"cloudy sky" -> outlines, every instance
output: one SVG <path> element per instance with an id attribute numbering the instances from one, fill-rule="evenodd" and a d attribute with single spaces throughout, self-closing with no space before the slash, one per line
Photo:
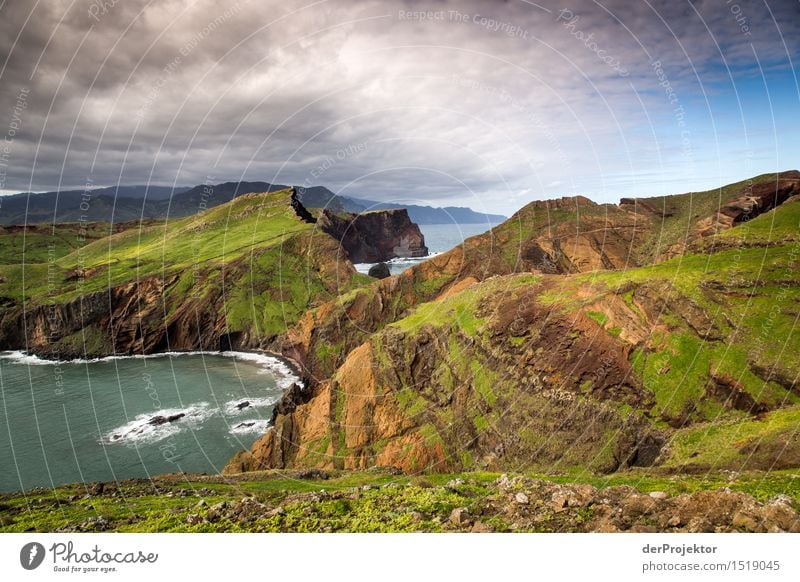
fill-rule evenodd
<path id="1" fill-rule="evenodd" d="M 756 174 L 798 167 L 800 4 L 794 0 L 584 0 L 483 2 L 298 0 L 90 0 L 0 0 L 0 190 L 6 193 L 120 184 L 188 185 L 241 179 L 324 186 L 348 196 L 466 207 L 509 214 L 529 200 L 581 193 L 600 201 L 617 201 L 620 197 L 700 190 Z"/>

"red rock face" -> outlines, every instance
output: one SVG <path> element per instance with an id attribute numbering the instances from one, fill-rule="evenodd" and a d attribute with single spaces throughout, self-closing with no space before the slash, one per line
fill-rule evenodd
<path id="1" fill-rule="evenodd" d="M 695 235 L 702 237 L 707 237 L 752 219 L 782 204 L 791 198 L 800 195 L 800 171 L 783 172 L 773 181 L 758 183 L 746 188 L 735 198 L 722 205 L 716 215 L 698 221 L 695 228 Z"/>
<path id="2" fill-rule="evenodd" d="M 317 222 L 317 226 L 326 233 L 335 238 L 342 245 L 352 263 L 374 263 L 402 257 L 425 257 L 428 253 L 423 236 L 418 226 L 410 220 L 406 209 L 393 209 L 360 214 L 344 213 L 333 213 L 327 210 L 323 210 Z"/>

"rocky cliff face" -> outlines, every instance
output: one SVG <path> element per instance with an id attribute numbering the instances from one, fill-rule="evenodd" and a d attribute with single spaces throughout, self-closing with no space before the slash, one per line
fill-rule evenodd
<path id="1" fill-rule="evenodd" d="M 47 356 L 62 358 L 153 352 L 176 349 L 218 349 L 256 347 L 276 336 L 314 301 L 326 300 L 353 286 L 357 276 L 350 263 L 336 261 L 342 250 L 336 241 L 304 222 L 289 191 L 247 196 L 188 219 L 121 232 L 53 260 L 44 270 L 40 265 L 25 265 L 25 303 L 16 298 L 22 292 L 17 281 L 2 277 L 5 297 L 0 315 L 0 349 L 23 349 Z M 220 247 L 223 233 L 232 241 L 229 248 Z M 253 234 L 257 227 L 264 233 L 260 238 Z M 264 307 L 263 311 L 253 309 L 254 304 Z M 282 309 L 267 309 L 270 304 Z M 2 267 L 13 271 L 17 266 Z"/>
<path id="2" fill-rule="evenodd" d="M 690 246 L 713 244 L 719 249 L 729 243 L 719 237 L 701 237 L 695 228 L 687 238 L 686 224 L 695 224 L 694 214 L 720 215 L 720 198 L 726 205 L 753 191 L 759 193 L 760 207 L 767 208 L 773 203 L 790 199 L 800 173 L 792 171 L 758 178 L 706 193 L 649 199 L 623 200 L 621 206 L 596 204 L 582 196 L 534 202 L 522 209 L 503 224 L 484 234 L 467 239 L 461 245 L 390 278 L 341 296 L 305 314 L 300 321 L 270 347 L 302 362 L 308 375 L 321 381 L 329 377 L 350 351 L 388 323 L 398 320 L 418 305 L 455 292 L 492 277 L 517 273 L 574 274 L 617 270 L 652 264 L 653 259 L 682 253 Z"/>
<path id="3" fill-rule="evenodd" d="M 538 302 L 542 284 L 524 276 L 494 279 L 478 288 L 420 307 L 414 315 L 384 329 L 351 351 L 331 379 L 316 384 L 307 398 L 289 414 L 277 415 L 274 428 L 258 441 L 242 466 L 257 468 L 303 466 L 356 469 L 377 465 L 395 467 L 405 471 L 454 470 L 476 466 L 486 468 L 583 464 L 602 471 L 654 463 L 664 441 L 664 436 L 648 427 L 647 421 L 621 413 L 625 406 L 649 410 L 653 398 L 633 373 L 628 358 L 630 344 L 599 332 L 597 323 L 585 316 L 567 316 Z"/>
<path id="4" fill-rule="evenodd" d="M 527 274 L 496 276 L 529 264 L 520 252 L 510 256 L 506 249 L 523 247 L 526 241 L 539 245 L 565 224 L 588 225 L 613 212 L 621 241 L 645 245 L 651 233 L 638 229 L 649 220 L 641 209 L 606 208 L 583 200 L 534 205 L 495 230 L 405 272 L 342 296 L 311 311 L 274 345 L 305 364 L 312 384 L 290 413 L 276 415 L 275 427 L 237 460 L 239 469 L 304 466 L 351 468 L 387 465 L 407 471 L 469 468 L 582 466 L 605 472 L 632 465 L 666 464 L 673 467 L 760 468 L 791 466 L 800 453 L 800 442 L 789 433 L 800 393 L 792 377 L 800 368 L 800 357 L 774 354 L 764 347 L 764 325 L 782 329 L 781 341 L 795 346 L 799 338 L 791 330 L 792 312 L 771 312 L 769 297 L 799 286 L 791 258 L 800 203 L 793 203 L 795 186 L 791 176 L 764 189 L 758 209 L 779 203 L 778 214 L 731 222 L 730 229 L 708 236 L 707 255 L 691 255 L 639 269 L 598 271 L 585 275 L 564 267 L 550 275 L 535 267 Z M 724 419 L 757 438 L 715 455 L 692 449 L 704 424 Z M 542 212 L 558 213 L 574 206 L 579 211 L 545 234 L 520 229 Z M 724 208 L 740 205 L 739 194 L 728 192 Z M 771 256 L 769 273 L 763 270 L 765 252 Z M 579 264 L 574 253 L 567 256 L 571 265 Z"/>
<path id="5" fill-rule="evenodd" d="M 104 246 L 89 245 L 76 254 L 58 257 L 45 271 L 36 265 L 25 266 L 29 273 L 48 275 L 39 282 L 30 274 L 26 280 L 26 305 L 11 295 L 20 293 L 15 281 L 0 276 L 0 286 L 8 288 L 8 297 L 0 291 L 0 349 L 26 349 L 42 355 L 63 358 L 176 350 L 258 348 L 266 347 L 309 308 L 348 292 L 363 283 L 337 240 L 326 231 L 337 234 L 359 261 L 405 252 L 414 256 L 427 253 L 418 227 L 409 221 L 405 210 L 380 211 L 353 218 L 350 223 L 325 213 L 318 224 L 299 201 L 294 189 L 264 194 L 250 194 L 191 218 L 114 235 Z M 116 254 L 135 257 L 128 270 L 117 261 Z M 220 240 L 230 241 L 230 249 L 220 248 Z"/>
<path id="6" fill-rule="evenodd" d="M 235 306 L 231 296 L 236 296 L 242 288 L 261 294 L 250 302 L 269 301 L 286 304 L 286 317 L 292 317 L 292 303 L 331 298 L 339 292 L 339 282 L 342 275 L 354 277 L 355 272 L 348 262 L 337 264 L 336 255 L 342 251 L 333 239 L 305 231 L 285 241 L 282 251 L 295 259 L 290 263 L 285 258 L 283 270 L 269 249 L 255 250 L 249 257 L 229 262 L 223 272 L 211 267 L 204 267 L 195 272 L 149 277 L 115 286 L 103 291 L 85 294 L 69 301 L 33 305 L 27 308 L 17 305 L 9 306 L 0 313 L 0 349 L 23 349 L 52 358 L 96 357 L 114 354 L 136 354 L 175 350 L 205 350 L 257 348 L 276 336 L 288 321 L 283 318 L 272 327 L 230 317 Z M 296 267 L 302 266 L 314 291 L 291 297 L 288 288 L 268 285 L 262 290 L 252 282 L 254 264 L 267 263 L 271 281 L 278 270 L 286 283 L 296 277 Z"/>
<path id="7" fill-rule="evenodd" d="M 349 259 L 354 263 L 373 263 L 385 261 L 395 258 L 423 257 L 429 254 L 424 242 L 424 238 L 418 226 L 411 221 L 406 209 L 399 209 L 375 211 L 358 214 L 348 213 L 334 213 L 326 209 L 321 212 L 316 224 L 320 229 L 338 241 L 345 250 Z"/>

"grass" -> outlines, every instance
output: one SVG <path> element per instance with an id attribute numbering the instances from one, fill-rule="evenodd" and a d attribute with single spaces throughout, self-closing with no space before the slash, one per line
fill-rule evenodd
<path id="1" fill-rule="evenodd" d="M 455 332 L 462 332 L 470 337 L 474 337 L 481 333 L 482 328 L 486 323 L 486 318 L 478 316 L 480 300 L 498 293 L 511 293 L 519 288 L 535 284 L 541 280 L 540 276 L 532 275 L 520 275 L 485 281 L 480 284 L 469 287 L 453 295 L 438 301 L 424 303 L 416 307 L 411 314 L 389 325 L 406 333 L 415 333 L 424 325 L 442 329 L 449 329 Z"/>
<path id="2" fill-rule="evenodd" d="M 775 173 L 770 173 L 703 192 L 692 192 L 683 194 L 641 199 L 654 208 L 664 212 L 666 216 L 660 219 L 637 250 L 637 263 L 642 264 L 650 264 L 662 253 L 677 243 L 685 241 L 699 219 L 716 214 L 720 206 L 746 193 L 747 189 L 757 183 L 775 181 Z"/>
<path id="3" fill-rule="evenodd" d="M 669 443 L 669 455 L 663 466 L 679 468 L 689 465 L 714 468 L 759 461 L 759 446 L 767 450 L 769 457 L 779 463 L 782 455 L 790 455 L 796 458 L 798 446 L 796 442 L 800 436 L 800 405 L 770 412 L 759 419 L 750 419 L 724 423 L 712 423 L 695 426 L 677 431 Z"/>
<path id="4" fill-rule="evenodd" d="M 587 311 L 586 315 L 595 322 L 602 327 L 607 323 L 609 318 L 608 315 L 602 312 L 592 311 Z"/>
<path id="5" fill-rule="evenodd" d="M 62 224 L 47 224 L 29 225 L 25 227 L 15 226 L 0 226 L 0 265 L 46 263 L 58 260 L 85 245 L 106 236 L 112 232 L 113 226 L 108 223 L 87 223 L 83 225 L 75 223 L 66 223 Z"/>
<path id="6" fill-rule="evenodd" d="M 264 194 L 247 194 L 227 203 L 186 218 L 158 223 L 150 221 L 138 228 L 131 227 L 73 250 L 68 248 L 57 256 L 52 254 L 46 263 L 18 264 L 0 264 L 0 299 L 6 306 L 31 308 L 45 304 L 59 305 L 95 293 L 151 278 L 164 281 L 164 292 L 153 299 L 163 304 L 141 323 L 144 329 L 161 329 L 181 309 L 212 313 L 212 317 L 223 317 L 226 333 L 244 332 L 258 338 L 272 338 L 283 332 L 311 307 L 374 280 L 358 274 L 348 265 L 336 262 L 341 250 L 336 241 L 298 218 L 291 206 L 289 190 Z M 93 340 L 85 344 L 79 337 L 65 337 L 51 343 L 51 348 L 70 352 L 100 354 L 117 352 L 106 331 L 86 320 L 83 333 Z M 20 234 L 0 235 L 0 254 L 4 243 L 18 239 Z M 62 230 L 70 234 L 76 225 L 65 225 Z"/>
<path id="7" fill-rule="evenodd" d="M 800 232 L 800 203 L 794 201 L 780 206 L 773 211 L 762 214 L 752 220 L 743 223 L 734 228 L 719 233 L 715 238 L 726 242 L 733 241 L 744 243 L 757 243 L 762 244 L 784 240 L 787 236 L 796 238 Z"/>
<path id="8" fill-rule="evenodd" d="M 12 277 L 21 270 L 19 265 L 0 265 L 0 275 L 6 279 L 0 285 L 0 295 L 22 299 L 23 295 L 34 302 L 41 301 L 49 286 L 51 300 L 66 301 L 82 294 L 101 290 L 133 280 L 156 275 L 165 276 L 232 262 L 249 254 L 255 249 L 278 248 L 294 233 L 313 230 L 313 226 L 299 220 L 290 206 L 288 190 L 273 193 L 244 195 L 231 202 L 185 218 L 126 230 L 92 242 L 58 258 L 50 275 L 38 265 L 27 266 L 23 270 L 24 279 Z M 90 273 L 79 286 L 69 277 L 78 268 Z"/>
<path id="9" fill-rule="evenodd" d="M 455 507 L 477 508 L 484 506 L 497 491 L 493 484 L 500 474 L 491 472 L 471 472 L 452 474 L 391 475 L 377 471 L 335 473 L 327 480 L 298 480 L 276 473 L 254 474 L 250 480 L 229 481 L 219 478 L 199 478 L 191 476 L 166 480 L 123 482 L 117 489 L 117 495 L 86 495 L 89 489 L 83 485 L 70 485 L 24 495 L 17 493 L 0 496 L 3 511 L 0 532 L 55 531 L 66 526 L 93 531 L 100 516 L 112 531 L 132 532 L 292 531 L 297 532 L 341 531 L 370 532 L 441 531 L 447 529 L 447 517 Z M 750 494 L 762 502 L 782 493 L 800 503 L 800 475 L 791 471 L 755 472 L 741 473 L 733 482 L 729 475 L 711 473 L 706 475 L 678 477 L 640 470 L 601 476 L 578 469 L 560 474 L 522 473 L 526 476 L 558 483 L 587 483 L 599 488 L 627 485 L 643 492 L 664 491 L 672 495 L 727 487 Z M 197 506 L 201 498 L 208 506 L 223 502 L 239 502 L 245 496 L 272 507 L 281 506 L 281 512 L 266 513 L 246 523 L 222 520 L 189 525 L 187 519 L 190 514 L 205 514 L 208 510 Z M 500 513 L 490 518 L 494 529 L 507 532 L 511 523 Z M 456 479 L 464 481 L 456 486 L 445 486 Z"/>
<path id="10" fill-rule="evenodd" d="M 579 308 L 581 303 L 574 298 L 580 288 L 589 297 L 584 303 L 589 303 L 610 292 L 630 286 L 654 289 L 663 306 L 661 321 L 670 331 L 663 337 L 661 331 L 654 331 L 649 340 L 650 348 L 637 350 L 633 363 L 645 386 L 654 392 L 657 402 L 655 412 L 677 417 L 696 406 L 695 420 L 711 420 L 722 412 L 719 406 L 701 400 L 711 375 L 723 374 L 734 379 L 755 399 L 772 407 L 798 402 L 797 395 L 772 382 L 765 382 L 753 374 L 752 365 L 757 364 L 767 369 L 774 367 L 788 377 L 795 377 L 800 371 L 800 334 L 797 327 L 797 312 L 790 307 L 800 302 L 800 288 L 797 283 L 797 261 L 800 257 L 800 251 L 795 244 L 787 244 L 787 235 L 796 233 L 800 204 L 790 203 L 721 235 L 730 238 L 740 229 L 751 227 L 750 233 L 772 233 L 775 246 L 729 248 L 710 254 L 688 254 L 654 265 L 616 272 L 604 272 L 580 275 L 565 279 L 548 291 L 549 301 L 563 305 L 565 310 Z M 691 302 L 705 312 L 710 319 L 727 336 L 724 341 L 711 341 L 697 335 L 679 313 L 671 311 L 671 304 Z M 634 291 L 627 291 L 622 297 L 634 313 L 640 314 L 634 303 Z M 605 313 L 588 311 L 587 315 L 603 326 L 607 320 Z"/>

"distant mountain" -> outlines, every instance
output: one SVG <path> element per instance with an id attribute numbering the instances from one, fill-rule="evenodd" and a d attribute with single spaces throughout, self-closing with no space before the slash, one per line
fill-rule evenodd
<path id="1" fill-rule="evenodd" d="M 184 217 L 230 201 L 240 195 L 255 192 L 272 192 L 284 189 L 286 185 L 244 181 L 186 187 L 170 187 L 135 185 L 83 190 L 37 193 L 23 193 L 0 197 L 0 224 L 18 224 L 75 222 L 80 220 L 93 221 L 122 222 L 143 218 Z M 468 208 L 456 207 L 437 208 L 428 206 L 396 204 L 339 196 L 322 186 L 298 187 L 300 199 L 308 208 L 326 208 L 332 211 L 360 213 L 369 210 L 406 208 L 412 221 L 418 224 L 445 224 L 498 223 L 505 220 L 506 216 L 478 213 Z"/>
<path id="2" fill-rule="evenodd" d="M 332 210 L 339 210 L 356 213 L 370 210 L 407 209 L 412 222 L 419 224 L 447 224 L 500 223 L 508 218 L 501 215 L 479 213 L 464 207 L 447 207 L 443 208 L 417 205 L 379 202 L 365 199 L 339 196 L 324 187 L 317 186 L 310 188 L 299 188 L 300 198 L 307 207 L 326 207 Z"/>
<path id="3" fill-rule="evenodd" d="M 105 221 L 122 222 L 142 217 L 149 218 L 162 216 L 170 198 L 187 191 L 188 187 L 170 187 L 136 185 L 110 187 L 87 190 L 71 190 L 40 193 L 23 193 L 0 197 L 0 224 L 17 224 L 77 222 L 83 217 L 88 221 Z"/>
<path id="4" fill-rule="evenodd" d="M 412 221 L 418 224 L 448 224 L 499 223 L 505 221 L 508 217 L 501 215 L 479 213 L 465 207 L 446 207 L 440 208 L 436 207 L 388 203 L 370 202 L 369 210 L 378 210 L 406 208 Z"/>

